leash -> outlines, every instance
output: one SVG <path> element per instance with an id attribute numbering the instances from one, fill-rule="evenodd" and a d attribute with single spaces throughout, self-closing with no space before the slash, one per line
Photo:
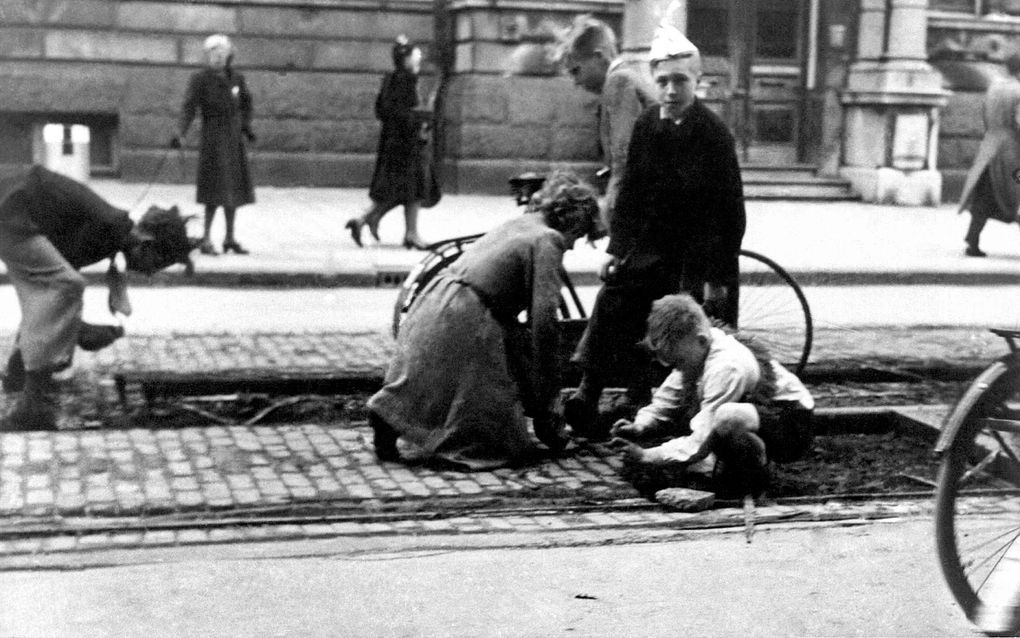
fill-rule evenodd
<path id="1" fill-rule="evenodd" d="M 155 169 L 150 177 L 146 186 L 140 195 L 130 209 L 132 211 L 136 209 L 148 195 L 157 178 L 159 177 L 165 165 L 170 153 L 171 149 L 165 149 L 158 162 Z"/>

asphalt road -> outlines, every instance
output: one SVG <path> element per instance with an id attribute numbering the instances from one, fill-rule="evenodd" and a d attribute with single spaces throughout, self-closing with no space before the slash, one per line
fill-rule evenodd
<path id="1" fill-rule="evenodd" d="M 976 636 L 944 587 L 935 561 L 930 520 L 923 517 L 845 526 L 826 524 L 761 528 L 749 545 L 738 531 L 674 532 L 669 529 L 574 535 L 554 533 L 376 537 L 136 551 L 39 558 L 45 569 L 0 572 L 0 636 L 57 638 L 63 636 L 427 636 L 516 637 L 581 636 Z"/>
<path id="2" fill-rule="evenodd" d="M 164 334 L 174 332 L 224 332 L 355 331 L 388 329 L 397 292 L 395 288 L 277 289 L 237 289 L 202 287 L 135 287 L 129 292 L 136 312 L 126 322 L 130 332 L 140 334 Z M 887 285 L 883 286 L 812 286 L 804 288 L 817 329 L 833 329 L 875 326 L 989 326 L 1020 327 L 1020 286 Z M 0 286 L 0 332 L 10 332 L 16 329 L 20 313 L 12 286 Z M 101 322 L 112 321 L 106 309 L 106 290 L 100 286 L 89 286 L 85 299 L 85 318 Z M 594 287 L 582 287 L 580 293 L 584 303 L 589 309 L 598 290 Z"/>

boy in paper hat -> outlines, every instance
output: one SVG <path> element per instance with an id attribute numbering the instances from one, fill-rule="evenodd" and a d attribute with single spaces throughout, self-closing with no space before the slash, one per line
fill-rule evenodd
<path id="1" fill-rule="evenodd" d="M 75 346 L 94 351 L 106 346 L 124 333 L 120 326 L 94 326 L 81 321 L 85 281 L 78 269 L 110 257 L 110 312 L 130 315 L 124 280 L 112 262 L 117 253 L 122 253 L 129 270 L 149 275 L 178 262 L 191 272 L 190 252 L 196 242 L 186 237 L 184 221 L 175 207 L 168 210 L 152 207 L 135 225 L 126 211 L 113 207 L 85 185 L 36 165 L 25 172 L 0 181 L 0 256 L 18 296 L 22 315 L 16 342 L 3 376 L 4 392 L 20 393 L 9 413 L 0 418 L 0 430 L 44 430 L 56 428 L 56 399 L 51 375 L 70 366 Z"/>
<path id="2" fill-rule="evenodd" d="M 714 316 L 736 327 L 737 289 L 737 258 L 746 223 L 741 179 L 733 137 L 721 119 L 697 99 L 695 92 L 701 73 L 700 51 L 676 28 L 664 23 L 657 31 L 649 50 L 651 71 L 660 104 L 646 108 L 635 123 L 610 227 L 609 263 L 586 331 L 573 358 L 584 372 L 579 389 L 565 402 L 564 417 L 577 434 L 591 438 L 606 438 L 610 420 L 598 418 L 597 406 L 602 389 L 611 373 L 623 371 L 632 377 L 630 387 L 647 385 L 648 356 L 637 345 L 645 334 L 646 320 L 653 300 L 680 291 L 688 292 Z M 636 410 L 641 405 L 632 401 L 623 412 Z"/>

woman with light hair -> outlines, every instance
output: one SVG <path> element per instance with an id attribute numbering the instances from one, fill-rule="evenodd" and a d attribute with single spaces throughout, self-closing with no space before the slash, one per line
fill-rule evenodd
<path id="1" fill-rule="evenodd" d="M 548 447 L 558 451 L 565 443 L 553 405 L 560 388 L 557 371 L 559 330 L 557 320 L 563 255 L 579 238 L 595 239 L 601 235 L 596 191 L 570 172 L 556 172 L 533 198 L 527 213 L 503 223 L 478 240 L 460 258 L 432 280 L 412 306 L 399 332 L 396 353 L 386 373 L 384 387 L 368 401 L 370 423 L 374 429 L 376 453 L 382 461 L 401 460 L 396 444 L 398 436 L 419 447 L 424 457 L 461 470 L 485 470 L 523 461 L 532 445 L 525 417 L 531 417 L 535 435 Z M 527 322 L 522 324 L 518 318 L 526 310 Z"/>
<path id="2" fill-rule="evenodd" d="M 251 129 L 252 99 L 242 74 L 231 68 L 235 50 L 229 38 L 221 33 L 206 38 L 203 46 L 207 67 L 191 75 L 183 105 L 177 133 L 170 146 L 178 149 L 196 114 L 200 112 L 202 120 L 197 176 L 197 202 L 205 205 L 204 231 L 200 251 L 208 256 L 217 254 L 211 240 L 211 228 L 217 207 L 223 207 L 225 220 L 224 253 L 249 254 L 235 238 L 236 211 L 238 207 L 256 201 L 248 165 L 246 143 L 254 143 L 255 137 Z"/>

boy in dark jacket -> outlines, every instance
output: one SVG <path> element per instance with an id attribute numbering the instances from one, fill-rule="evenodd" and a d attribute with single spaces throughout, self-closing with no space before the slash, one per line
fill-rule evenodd
<path id="1" fill-rule="evenodd" d="M 56 413 L 52 374 L 70 366 L 75 345 L 94 351 L 106 346 L 122 334 L 120 327 L 92 326 L 81 321 L 85 280 L 77 270 L 110 257 L 110 311 L 130 314 L 123 279 L 111 263 L 117 252 L 122 252 L 128 269 L 149 275 L 172 264 L 183 263 L 190 270 L 189 253 L 194 244 L 185 234 L 185 223 L 175 207 L 167 211 L 153 206 L 135 225 L 126 211 L 113 207 L 87 187 L 71 179 L 36 165 L 26 171 L 0 181 L 0 258 L 17 293 L 22 314 L 16 343 L 2 380 L 5 392 L 21 392 L 11 411 L 0 420 L 0 430 L 55 429 Z"/>
<path id="2" fill-rule="evenodd" d="M 697 99 L 694 92 L 702 72 L 699 50 L 675 28 L 661 27 L 653 40 L 650 54 L 653 79 L 658 89 L 660 103 L 645 110 L 635 123 L 614 212 L 610 220 L 608 254 L 612 257 L 604 270 L 604 284 L 599 293 L 585 333 L 573 358 L 584 372 L 580 387 L 565 403 L 564 417 L 576 433 L 593 438 L 605 438 L 609 424 L 598 424 L 597 404 L 608 375 L 618 371 L 631 375 L 628 396 L 632 411 L 646 402 L 651 382 L 644 373 L 650 362 L 638 348 L 653 299 L 684 290 L 703 303 L 712 315 L 736 327 L 737 289 L 737 259 L 746 223 L 741 179 L 733 137 L 719 117 Z"/>

